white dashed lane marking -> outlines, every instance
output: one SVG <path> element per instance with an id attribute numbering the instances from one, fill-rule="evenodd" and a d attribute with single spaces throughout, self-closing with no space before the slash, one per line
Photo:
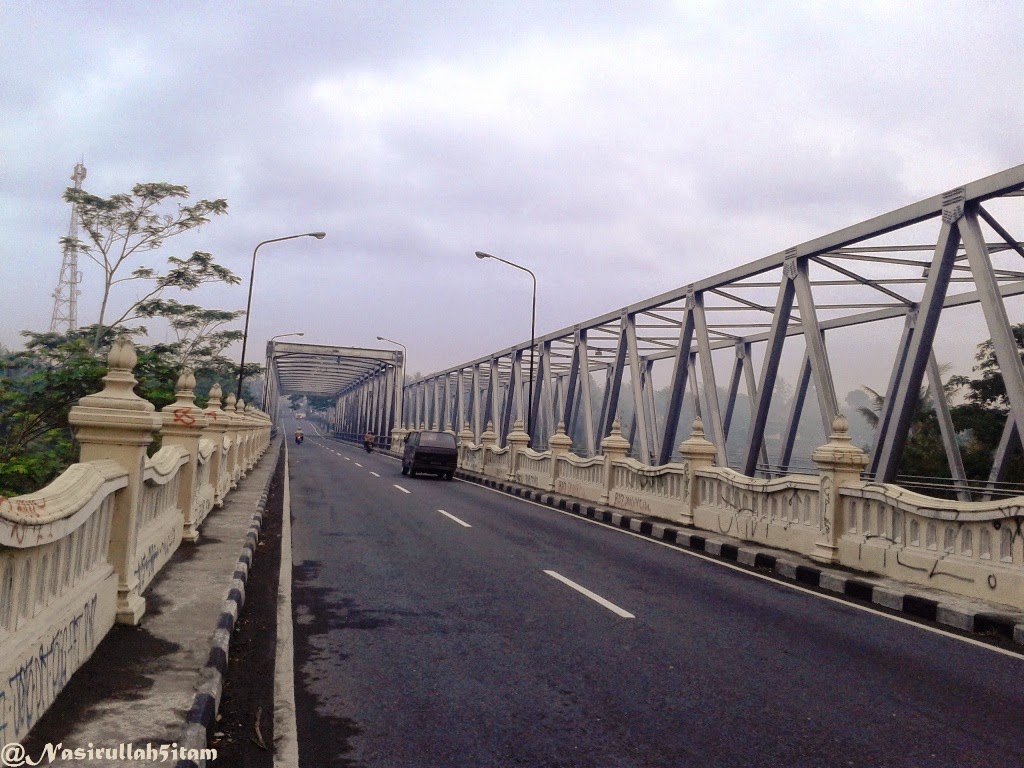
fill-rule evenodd
<path id="1" fill-rule="evenodd" d="M 471 528 L 472 526 L 455 516 L 442 509 L 436 510 L 460 525 L 466 528 Z"/>
<path id="2" fill-rule="evenodd" d="M 601 605 L 619 616 L 623 618 L 635 618 L 635 615 L 623 609 L 600 596 L 552 570 L 546 570 L 543 572 L 568 586 Z"/>

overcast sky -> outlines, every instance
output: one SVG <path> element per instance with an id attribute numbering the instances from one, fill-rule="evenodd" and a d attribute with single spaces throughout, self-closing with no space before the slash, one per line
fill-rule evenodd
<path id="1" fill-rule="evenodd" d="M 187 184 L 194 198 L 227 198 L 230 213 L 160 251 L 166 257 L 204 249 L 245 279 L 237 288 L 204 288 L 186 298 L 210 307 L 243 309 L 252 250 L 260 240 L 323 229 L 325 241 L 308 238 L 263 247 L 257 265 L 249 344 L 258 360 L 270 335 L 300 331 L 313 343 L 379 347 L 378 334 L 407 344 L 411 369 L 429 373 L 529 339 L 529 276 L 472 256 L 477 249 L 530 266 L 538 275 L 538 335 L 574 324 L 1023 162 L 1024 2 L 1004 2 L 568 2 L 420 0 L 409 2 L 43 2 L 0 0 L 0 344 L 17 348 L 21 329 L 47 330 L 71 211 L 61 198 L 75 164 L 84 159 L 87 191 L 103 196 L 128 191 L 139 181 Z M 96 321 L 99 301 L 98 270 L 85 262 L 79 323 Z M 123 304 L 135 289 L 126 285 L 114 302 Z"/>

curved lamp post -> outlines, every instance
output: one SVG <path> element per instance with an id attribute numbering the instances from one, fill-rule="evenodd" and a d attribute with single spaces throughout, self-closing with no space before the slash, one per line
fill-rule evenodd
<path id="1" fill-rule="evenodd" d="M 244 374 L 244 368 L 252 295 L 257 252 L 261 246 L 265 244 L 304 237 L 313 237 L 320 240 L 326 236 L 326 232 L 310 232 L 266 240 L 261 242 L 255 247 L 253 254 L 248 295 L 240 365 L 236 397 L 241 400 Z"/>
<path id="2" fill-rule="evenodd" d="M 271 337 L 268 342 L 268 348 L 272 347 L 274 341 L 278 338 L 296 336 L 304 336 L 304 332 L 293 332 L 291 333 L 279 334 Z M 261 410 L 266 412 L 267 406 L 267 396 L 269 388 L 267 385 L 270 382 L 264 382 L 262 404 Z M 269 365 L 268 367 L 267 375 L 269 376 Z"/>
<path id="3" fill-rule="evenodd" d="M 530 437 L 530 442 L 532 446 L 533 434 L 533 406 L 534 372 L 535 329 L 536 291 L 536 278 L 533 272 L 527 268 L 493 255 L 480 251 L 475 252 L 477 259 L 493 259 L 512 267 L 528 273 L 531 277 L 533 282 L 533 291 L 531 313 L 531 337 L 529 383 L 529 400 L 528 404 L 527 431 Z"/>
<path id="4" fill-rule="evenodd" d="M 399 388 L 401 392 L 401 396 L 396 396 L 396 401 L 400 408 L 401 412 L 396 415 L 396 421 L 400 426 L 404 428 L 404 405 L 405 373 L 408 357 L 407 348 L 404 344 L 382 336 L 376 336 L 377 340 L 387 342 L 399 346 L 403 349 L 403 354 L 402 369 L 403 379 L 399 384 Z"/>

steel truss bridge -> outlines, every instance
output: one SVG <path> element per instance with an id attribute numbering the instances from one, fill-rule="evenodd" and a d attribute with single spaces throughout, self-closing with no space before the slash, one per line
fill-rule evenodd
<path id="1" fill-rule="evenodd" d="M 1024 371 L 1006 304 L 1017 307 L 1013 322 L 1024 321 L 1017 297 L 1024 293 L 1024 248 L 1003 223 L 1021 221 L 1024 169 L 1021 165 L 707 278 L 540 337 L 452 367 L 396 388 L 402 377 L 402 354 L 385 350 L 311 351 L 312 345 L 279 344 L 268 350 L 268 367 L 277 392 L 324 393 L 336 397 L 333 425 L 339 433 L 361 434 L 368 429 L 386 437 L 393 428 L 426 426 L 459 431 L 467 423 L 477 440 L 491 424 L 502 446 L 516 421 L 523 421 L 535 448 L 542 448 L 561 421 L 576 440 L 576 453 L 594 455 L 620 412 L 632 413 L 626 431 L 635 457 L 648 464 L 667 464 L 690 425 L 680 423 L 683 412 L 699 414 L 722 467 L 730 465 L 749 476 L 790 470 L 805 405 L 815 402 L 823 436 L 840 410 L 830 358 L 840 359 L 858 347 L 869 350 L 875 364 L 892 362 L 868 472 L 878 481 L 893 482 L 910 432 L 923 383 L 930 385 L 952 478 L 962 499 L 971 498 L 933 344 L 941 321 L 964 325 L 961 310 L 973 307 L 980 335 L 969 346 L 990 339 L 1005 382 L 1010 407 L 988 482 L 999 482 L 1024 431 Z M 766 438 L 772 404 L 783 399 L 777 384 L 785 361 L 799 361 L 784 429 Z M 743 393 L 749 410 L 749 429 L 733 429 Z M 668 398 L 655 399 L 658 376 L 668 385 Z M 533 402 L 527 402 L 532 372 Z"/>

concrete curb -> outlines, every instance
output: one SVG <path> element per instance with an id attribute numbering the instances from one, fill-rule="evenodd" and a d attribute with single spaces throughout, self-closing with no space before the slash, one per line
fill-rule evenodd
<path id="1" fill-rule="evenodd" d="M 209 731 L 215 723 L 227 670 L 231 637 L 235 623 L 245 602 L 245 587 L 260 535 L 270 486 L 276 472 L 271 470 L 262 490 L 240 554 L 214 631 L 211 637 L 211 646 L 206 665 L 200 670 L 193 703 L 186 717 L 186 723 L 178 740 L 179 749 L 203 751 L 208 748 Z M 276 450 L 272 445 L 260 460 L 272 459 L 275 471 L 284 441 L 278 441 Z M 176 762 L 176 768 L 205 768 L 206 762 L 183 759 Z"/>
<path id="2" fill-rule="evenodd" d="M 1024 614 L 1004 611 L 996 607 L 950 595 L 947 601 L 902 583 L 867 575 L 855 575 L 844 571 L 802 562 L 798 555 L 772 549 L 651 518 L 624 513 L 596 504 L 487 477 L 460 469 L 455 475 L 460 479 L 623 529 L 667 543 L 752 567 L 770 571 L 780 578 L 866 602 L 957 630 L 973 633 L 995 634 L 1024 646 Z"/>

